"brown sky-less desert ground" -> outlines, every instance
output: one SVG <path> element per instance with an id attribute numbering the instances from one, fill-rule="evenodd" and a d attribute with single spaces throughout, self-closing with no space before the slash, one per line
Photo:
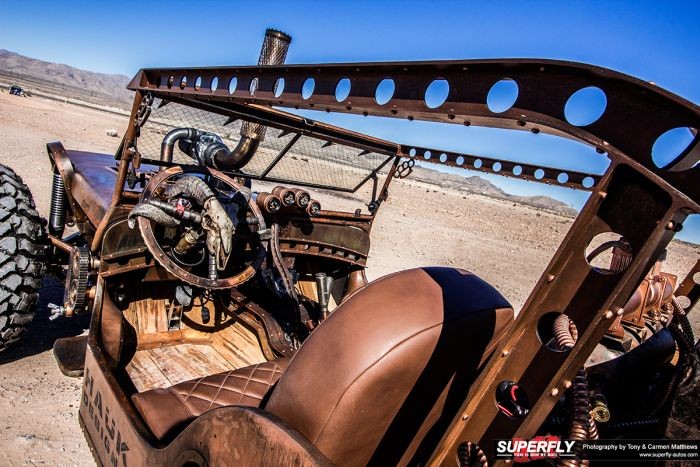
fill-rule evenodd
<path id="1" fill-rule="evenodd" d="M 409 179 L 393 182 L 389 200 L 380 209 L 374 228 L 367 277 L 374 279 L 393 271 L 417 266 L 443 265 L 468 269 L 495 285 L 518 311 L 572 223 L 572 219 L 534 208 L 476 194 L 468 194 Z M 51 350 L 54 338 L 79 334 L 88 324 L 87 317 L 48 322 L 47 302 L 60 302 L 63 293 L 61 285 L 47 277 L 33 326 L 20 345 L 0 354 L 0 465 L 94 465 L 78 423 L 78 411 L 81 380 L 63 376 L 56 366 Z M 117 129 L 121 136 L 126 126 L 126 117 L 38 97 L 24 98 L 0 92 L 0 162 L 16 170 L 33 192 L 40 212 L 46 217 L 50 200 L 51 170 L 45 150 L 46 142 L 60 140 L 68 148 L 113 153 L 120 141 L 107 135 L 107 129 Z M 665 270 L 683 277 L 698 258 L 700 247 L 675 241 L 670 247 Z M 341 198 L 320 193 L 319 198 L 326 208 L 354 210 L 362 205 L 351 196 Z"/>

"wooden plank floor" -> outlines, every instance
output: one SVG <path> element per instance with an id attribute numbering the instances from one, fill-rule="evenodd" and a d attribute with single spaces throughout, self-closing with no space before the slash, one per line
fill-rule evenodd
<path id="1" fill-rule="evenodd" d="M 251 365 L 265 361 L 257 338 L 238 322 L 212 335 L 210 342 L 181 343 L 137 350 L 126 369 L 139 393 L 154 388 L 167 387 L 185 381 Z"/>

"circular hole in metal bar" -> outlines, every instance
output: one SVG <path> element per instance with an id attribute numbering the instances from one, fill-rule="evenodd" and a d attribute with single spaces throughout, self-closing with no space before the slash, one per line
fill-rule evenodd
<path id="1" fill-rule="evenodd" d="M 463 165 L 465 160 L 463 156 L 458 156 L 456 159 L 456 164 L 460 166 Z"/>
<path id="2" fill-rule="evenodd" d="M 275 81 L 275 82 L 273 90 L 273 93 L 275 97 L 280 97 L 284 91 L 285 83 L 285 82 L 284 78 L 280 77 Z"/>
<path id="3" fill-rule="evenodd" d="M 604 92 L 598 87 L 590 86 L 578 90 L 571 95 L 565 104 L 564 113 L 566 120 L 571 124 L 577 126 L 586 126 L 591 124 L 598 120 L 604 113 L 607 105 L 607 98 Z"/>
<path id="4" fill-rule="evenodd" d="M 351 87 L 351 82 L 349 78 L 343 78 L 338 81 L 336 86 L 335 93 L 335 98 L 337 102 L 342 102 L 348 98 L 350 93 Z"/>
<path id="5" fill-rule="evenodd" d="M 529 398 L 521 386 L 516 382 L 509 380 L 505 380 L 497 385 L 495 397 L 496 404 L 500 412 L 512 419 L 520 419 L 525 417 L 529 413 L 530 407 Z"/>
<path id="6" fill-rule="evenodd" d="M 537 325 L 537 336 L 541 343 L 548 349 L 555 352 L 567 352 L 576 344 L 578 337 L 578 331 L 575 324 L 567 315 L 557 312 L 548 312 L 541 316 Z"/>
<path id="7" fill-rule="evenodd" d="M 304 81 L 304 82 L 302 86 L 302 97 L 304 100 L 308 100 L 313 94 L 315 87 L 315 82 L 314 78 L 310 77 Z"/>
<path id="8" fill-rule="evenodd" d="M 449 92 L 449 83 L 444 79 L 440 78 L 432 81 L 426 89 L 424 99 L 427 107 L 432 108 L 436 108 L 442 105 L 447 99 Z"/>
<path id="9" fill-rule="evenodd" d="M 443 163 L 447 161 L 448 157 L 445 153 L 442 153 L 439 158 L 440 162 L 444 162 Z"/>
<path id="10" fill-rule="evenodd" d="M 236 78 L 235 76 L 231 78 L 229 82 L 228 89 L 229 93 L 232 94 L 235 92 L 237 85 L 237 76 Z"/>
<path id="11" fill-rule="evenodd" d="M 217 76 L 214 76 L 211 81 L 210 86 L 210 90 L 213 92 L 217 90 L 218 86 L 219 80 Z"/>
<path id="12" fill-rule="evenodd" d="M 557 179 L 558 183 L 563 184 L 568 182 L 569 178 L 568 174 L 564 172 L 561 172 L 557 177 Z"/>
<path id="13" fill-rule="evenodd" d="M 676 296 L 677 301 L 681 307 L 682 309 L 687 310 L 692 304 L 691 300 L 686 296 Z"/>
<path id="14" fill-rule="evenodd" d="M 389 102 L 393 96 L 395 89 L 395 85 L 393 79 L 389 78 L 384 78 L 377 86 L 375 92 L 375 100 L 379 105 L 383 105 Z"/>
<path id="15" fill-rule="evenodd" d="M 517 165 L 513 167 L 512 172 L 515 176 L 518 176 L 522 174 L 523 170 L 521 166 Z"/>
<path id="16" fill-rule="evenodd" d="M 168 79 L 167 83 L 167 87 L 170 89 L 173 86 L 174 82 L 174 76 L 171 75 Z"/>
<path id="17" fill-rule="evenodd" d="M 698 139 L 696 130 L 689 127 L 676 127 L 665 132 L 657 138 L 652 147 L 651 154 L 653 163 L 660 169 L 667 169 L 681 160 L 681 156 L 685 154 L 690 145 Z"/>
<path id="18" fill-rule="evenodd" d="M 582 181 L 582 183 L 583 187 L 587 188 L 591 188 L 594 184 L 595 182 L 593 178 L 589 176 L 586 176 Z"/>
<path id="19" fill-rule="evenodd" d="M 187 85 L 187 77 L 185 76 L 184 75 L 181 79 L 180 84 L 180 86 L 179 84 L 181 90 L 184 90 Z"/>
<path id="20" fill-rule="evenodd" d="M 252 79 L 251 78 L 248 89 L 251 96 L 255 96 L 257 89 L 258 89 L 259 79 L 260 78 L 256 77 Z"/>
<path id="21" fill-rule="evenodd" d="M 194 83 L 194 89 L 198 92 L 201 88 L 202 79 L 201 76 L 197 76 Z"/>
<path id="22" fill-rule="evenodd" d="M 414 156 L 418 153 L 417 152 L 415 148 L 411 148 L 409 151 L 410 158 L 411 157 L 416 157 Z"/>
<path id="23" fill-rule="evenodd" d="M 540 180 L 544 177 L 545 173 L 543 169 L 537 169 L 534 173 L 534 177 L 538 180 Z"/>
<path id="24" fill-rule="evenodd" d="M 425 160 L 427 160 L 431 159 L 432 155 L 430 151 L 425 151 L 425 152 L 423 156 Z"/>
<path id="25" fill-rule="evenodd" d="M 482 167 L 483 163 L 481 159 L 476 159 L 474 162 L 473 166 L 478 169 Z"/>
<path id="26" fill-rule="evenodd" d="M 633 258 L 633 252 L 629 243 L 624 240 L 621 235 L 613 232 L 603 232 L 593 237 L 586 248 L 585 253 L 585 259 L 592 269 L 602 274 L 618 274 L 626 270 Z"/>
<path id="27" fill-rule="evenodd" d="M 499 162 L 495 162 L 492 167 L 493 171 L 495 172 L 499 172 L 502 168 L 502 164 Z"/>
<path id="28" fill-rule="evenodd" d="M 490 111 L 496 113 L 501 113 L 506 111 L 512 107 L 516 101 L 518 96 L 518 86 L 516 82 L 509 78 L 504 78 L 495 83 L 491 88 L 487 96 L 487 105 Z"/>

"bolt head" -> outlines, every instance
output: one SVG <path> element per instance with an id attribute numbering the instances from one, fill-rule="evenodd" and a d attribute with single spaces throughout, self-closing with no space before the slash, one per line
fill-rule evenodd
<path id="1" fill-rule="evenodd" d="M 557 388 L 553 388 L 551 391 L 551 396 L 553 396 L 553 397 L 558 395 L 559 393 L 559 389 Z"/>
<path id="2" fill-rule="evenodd" d="M 608 311 L 607 313 L 606 311 L 605 318 L 608 319 L 609 319 L 613 317 L 613 313 L 612 311 Z"/>

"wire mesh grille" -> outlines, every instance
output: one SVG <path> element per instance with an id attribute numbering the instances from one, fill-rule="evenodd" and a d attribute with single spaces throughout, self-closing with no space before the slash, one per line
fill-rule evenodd
<path id="1" fill-rule="evenodd" d="M 302 135 L 290 149 L 275 165 L 271 166 L 277 157 L 295 136 L 274 128 L 268 128 L 265 136 L 254 157 L 241 171 L 255 178 L 273 180 L 295 184 L 323 187 L 355 191 L 370 175 L 392 156 L 375 153 L 366 153 L 359 149 L 339 144 L 330 144 L 324 140 Z M 167 133 L 176 128 L 194 128 L 219 135 L 229 148 L 234 148 L 240 138 L 241 119 L 224 126 L 229 117 L 172 102 L 160 108 L 161 99 L 154 99 L 150 118 L 141 129 L 137 142 L 137 147 L 143 161 L 160 162 L 160 153 L 162 140 Z M 173 164 L 192 164 L 194 160 L 176 147 L 173 153 Z"/>
<path id="2" fill-rule="evenodd" d="M 386 155 L 371 153 L 364 153 L 360 149 L 334 144 L 329 145 L 326 141 L 306 136 L 302 136 L 279 162 L 267 174 L 267 178 L 293 180 L 302 184 L 324 186 L 333 186 L 345 189 L 354 189 L 387 159 Z"/>

